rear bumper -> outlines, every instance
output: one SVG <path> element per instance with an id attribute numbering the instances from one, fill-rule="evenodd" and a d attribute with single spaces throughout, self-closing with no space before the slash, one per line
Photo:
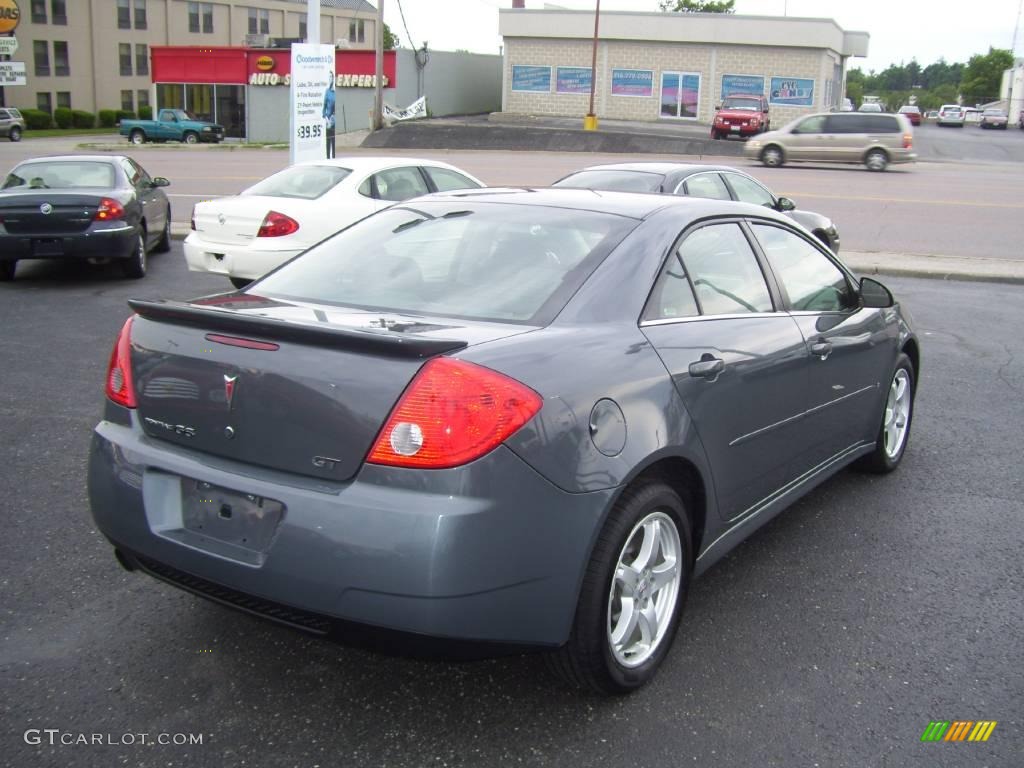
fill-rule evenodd
<path id="1" fill-rule="evenodd" d="M 191 232 L 184 242 L 184 252 L 189 271 L 206 272 L 244 279 L 256 279 L 261 277 L 305 250 L 304 246 L 275 250 L 260 250 L 242 245 L 207 242 L 197 232 Z"/>
<path id="2" fill-rule="evenodd" d="M 93 516 L 101 532 L 132 561 L 153 575 L 210 597 L 210 590 L 223 589 L 230 596 L 219 600 L 313 632 L 318 630 L 279 612 L 283 609 L 332 624 L 349 623 L 440 639 L 528 646 L 555 646 L 566 641 L 575 610 L 579 585 L 595 534 L 614 490 L 574 495 L 555 488 L 504 446 L 466 467 L 430 472 L 366 466 L 348 483 L 337 485 L 240 464 L 180 449 L 144 435 L 133 412 L 129 424 L 102 421 L 95 430 L 89 458 L 89 495 Z M 283 502 L 285 511 L 264 551 L 239 558 L 182 526 L 179 476 Z"/>
<path id="3" fill-rule="evenodd" d="M 75 260 L 93 258 L 127 259 L 134 254 L 138 236 L 136 226 L 122 226 L 106 229 L 91 229 L 77 234 L 47 236 L 43 234 L 24 235 L 7 233 L 0 225 L 0 260 L 51 259 L 66 259 Z"/>

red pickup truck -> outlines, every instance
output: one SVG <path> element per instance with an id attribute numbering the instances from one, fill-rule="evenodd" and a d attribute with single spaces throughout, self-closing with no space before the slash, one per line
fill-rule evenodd
<path id="1" fill-rule="evenodd" d="M 770 124 L 767 99 L 761 95 L 752 95 L 734 94 L 725 98 L 722 104 L 716 108 L 716 112 L 711 129 L 712 139 L 720 139 L 730 136 L 747 137 L 770 130 Z"/>

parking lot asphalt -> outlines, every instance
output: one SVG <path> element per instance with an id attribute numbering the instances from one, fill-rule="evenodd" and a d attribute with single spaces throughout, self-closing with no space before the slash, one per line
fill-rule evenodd
<path id="1" fill-rule="evenodd" d="M 1024 478 L 1018 461 L 1024 446 L 1024 304 L 1021 286 L 895 279 L 887 281 L 915 318 L 923 347 L 923 371 L 909 451 L 898 473 L 878 478 L 844 471 L 753 536 L 694 585 L 677 642 L 654 684 L 631 697 L 605 700 L 564 690 L 533 656 L 460 664 L 410 661 L 327 644 L 225 609 L 119 567 L 89 519 L 84 466 L 91 428 L 99 417 L 106 360 L 130 297 L 181 298 L 227 289 L 223 279 L 186 272 L 178 242 L 171 253 L 154 256 L 144 281 L 124 281 L 113 270 L 45 263 L 22 265 L 16 282 L 0 285 L 0 470 L 4 535 L 0 537 L 0 765 L 9 766 L 556 766 L 892 766 L 1017 768 L 1024 753 L 1024 668 L 1021 664 L 1024 580 Z M 929 720 L 997 720 L 987 743 L 921 743 Z M 25 731 L 50 728 L 65 734 L 101 734 L 118 745 L 29 744 Z M 204 743 L 187 747 L 120 743 L 139 734 L 201 734 Z"/>

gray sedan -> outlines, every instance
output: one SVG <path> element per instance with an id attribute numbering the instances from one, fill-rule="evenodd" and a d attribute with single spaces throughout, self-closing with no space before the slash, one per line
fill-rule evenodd
<path id="1" fill-rule="evenodd" d="M 840 242 L 839 233 L 831 219 L 818 213 L 797 209 L 795 203 L 788 198 L 777 196 L 757 180 L 745 173 L 734 168 L 723 166 L 648 162 L 593 165 L 558 180 L 553 186 L 684 195 L 745 202 L 763 206 L 782 212 L 808 229 L 835 253 L 839 254 Z"/>
<path id="2" fill-rule="evenodd" d="M 88 456 L 92 516 L 123 565 L 213 600 L 319 635 L 368 639 L 376 646 L 492 654 L 521 649 L 546 650 L 554 670 L 573 684 L 605 693 L 627 693 L 650 680 L 670 650 L 692 580 L 794 501 L 849 464 L 884 473 L 897 468 L 907 447 L 920 360 L 919 343 L 892 293 L 872 279 L 857 280 L 823 245 L 780 213 L 760 206 L 693 198 L 562 189 L 484 189 L 416 197 L 356 223 L 240 291 L 185 301 L 136 301 L 110 356 L 105 409 Z"/>

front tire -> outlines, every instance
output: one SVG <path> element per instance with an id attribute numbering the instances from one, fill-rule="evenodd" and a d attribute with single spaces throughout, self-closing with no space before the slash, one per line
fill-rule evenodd
<path id="1" fill-rule="evenodd" d="M 187 132 L 183 135 L 182 142 L 191 145 L 198 144 L 198 135 L 193 132 Z"/>
<path id="2" fill-rule="evenodd" d="M 0 262 L 0 282 L 8 282 L 13 280 L 15 275 L 17 260 L 4 260 Z"/>
<path id="3" fill-rule="evenodd" d="M 231 277 L 229 277 L 229 280 L 235 288 L 240 290 L 245 288 L 254 281 L 250 279 Z"/>
<path id="4" fill-rule="evenodd" d="M 865 164 L 868 170 L 875 172 L 881 172 L 886 170 L 889 162 L 887 154 L 883 150 L 876 149 L 868 152 L 865 158 Z"/>
<path id="5" fill-rule="evenodd" d="M 877 474 L 885 474 L 893 471 L 899 466 L 908 445 L 913 413 L 913 402 L 916 390 L 913 364 L 907 354 L 901 353 L 897 361 L 897 366 L 891 379 L 883 409 L 881 422 L 874 451 L 860 459 L 855 465 L 858 469 Z"/>
<path id="6" fill-rule="evenodd" d="M 20 126 L 11 126 L 9 133 L 9 140 L 12 142 L 18 142 L 21 140 L 22 132 Z"/>
<path id="7" fill-rule="evenodd" d="M 129 278 L 138 279 L 145 276 L 147 269 L 147 260 L 145 240 L 146 240 L 146 231 L 142 227 L 137 237 L 137 241 L 133 255 L 122 263 L 122 269 L 125 276 Z"/>
<path id="8" fill-rule="evenodd" d="M 761 162 L 768 167 L 778 167 L 784 164 L 784 156 L 782 151 L 778 146 L 772 145 L 762 149 L 760 157 Z"/>
<path id="9" fill-rule="evenodd" d="M 130 143 L 137 145 L 141 145 L 146 142 L 146 138 L 145 134 L 142 130 L 136 129 L 130 132 L 129 139 Z"/>
<path id="10" fill-rule="evenodd" d="M 615 505 L 595 545 L 585 573 L 570 637 L 566 645 L 549 655 L 548 662 L 552 670 L 570 684 L 599 693 L 622 694 L 637 690 L 652 679 L 668 652 L 678 628 L 689 585 L 693 560 L 689 518 L 684 502 L 674 490 L 660 482 L 648 482 L 626 489 Z"/>

